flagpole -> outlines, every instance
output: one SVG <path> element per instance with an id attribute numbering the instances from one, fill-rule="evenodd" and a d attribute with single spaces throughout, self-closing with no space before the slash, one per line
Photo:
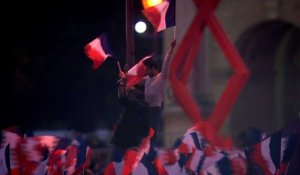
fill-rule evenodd
<path id="1" fill-rule="evenodd" d="M 130 69 L 134 64 L 134 40 L 133 35 L 134 37 L 133 22 L 133 0 L 126 0 L 126 63 Z"/>
<path id="2" fill-rule="evenodd" d="M 176 40 L 176 26 L 175 24 L 173 31 L 173 40 Z"/>
<path id="3" fill-rule="evenodd" d="M 119 71 L 122 71 L 122 69 L 120 65 L 120 62 L 118 60 L 117 63 Z"/>

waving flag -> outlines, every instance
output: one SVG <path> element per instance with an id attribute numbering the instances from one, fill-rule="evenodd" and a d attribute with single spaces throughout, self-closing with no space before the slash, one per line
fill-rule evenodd
<path id="1" fill-rule="evenodd" d="M 230 160 L 226 156 L 224 157 L 220 160 L 211 166 L 209 167 L 204 171 L 202 171 L 202 174 L 207 175 L 225 175 L 234 174 L 231 168 Z"/>
<path id="2" fill-rule="evenodd" d="M 132 174 L 133 175 L 138 175 L 142 174 L 147 175 L 157 175 L 156 170 L 153 164 L 151 163 L 146 154 L 145 153 L 137 166 L 134 170 Z"/>
<path id="3" fill-rule="evenodd" d="M 71 175 L 81 175 L 85 168 L 89 166 L 92 158 L 92 151 L 90 147 L 82 142 L 77 140 L 66 138 L 62 138 L 55 136 L 44 136 L 22 137 L 14 133 L 6 131 L 0 131 L 0 175 L 40 175 L 44 174 L 51 175 L 66 174 Z M 82 159 L 79 158 L 82 156 Z"/>
<path id="4" fill-rule="evenodd" d="M 46 170 L 44 165 L 47 163 L 47 159 L 49 158 L 49 151 L 47 145 L 43 145 L 39 140 L 38 138 L 32 137 L 27 137 L 29 138 L 24 138 L 19 141 L 16 151 L 17 153 L 16 157 L 20 166 L 19 168 L 20 174 L 27 174 L 38 175 L 38 173 L 42 171 L 45 175 Z"/>
<path id="5" fill-rule="evenodd" d="M 205 172 L 207 168 L 215 165 L 225 157 L 226 155 L 216 150 L 211 150 L 211 154 L 208 154 L 207 149 L 209 149 L 211 145 L 205 138 L 202 134 L 196 127 L 191 127 L 193 128 L 188 129 L 186 133 L 179 139 L 175 143 L 173 151 L 173 155 L 170 151 L 163 153 L 163 151 L 159 151 L 159 158 L 162 165 L 167 173 L 168 174 L 176 175 L 187 174 L 200 174 Z M 174 160 L 175 157 L 175 162 Z"/>
<path id="6" fill-rule="evenodd" d="M 6 171 L 6 170 L 12 174 L 18 174 L 19 172 L 20 165 L 18 159 L 18 152 L 17 150 L 18 144 L 22 138 L 18 135 L 14 133 L 5 131 L 1 131 L 0 138 L 1 143 L 0 150 L 1 154 L 2 154 L 0 159 L 3 159 L 0 161 L 5 161 L 5 164 L 3 164 L 4 168 L 0 167 L 1 171 Z M 6 149 L 3 150 L 3 147 L 4 148 Z M 2 167 L 2 162 L 1 165 Z M 4 150 L 4 154 L 3 153 Z"/>
<path id="7" fill-rule="evenodd" d="M 175 0 L 164 0 L 163 2 L 157 5 L 147 8 L 142 11 L 143 15 L 147 18 L 154 28 L 156 32 L 160 32 L 160 31 L 164 30 L 169 27 L 175 26 Z"/>
<path id="8" fill-rule="evenodd" d="M 84 49 L 85 49 L 85 52 L 89 59 L 90 58 L 93 62 L 93 69 L 95 69 L 99 68 L 104 61 L 111 55 L 106 35 L 104 34 L 102 34 L 102 35 L 96 38 L 86 45 Z"/>
<path id="9" fill-rule="evenodd" d="M 148 56 L 147 56 L 142 59 L 127 72 L 127 86 L 130 87 L 134 85 L 140 81 L 146 74 L 146 69 L 144 64 L 143 61 L 152 57 L 152 55 Z"/>
<path id="10" fill-rule="evenodd" d="M 275 174 L 282 173 L 284 174 L 287 170 L 288 165 L 291 160 L 299 138 L 299 131 L 300 121 L 298 118 L 298 121 L 291 124 L 291 125 L 276 132 L 270 136 L 262 140 L 260 143 L 250 146 L 247 152 L 250 162 L 250 163 L 260 167 L 264 174 Z"/>

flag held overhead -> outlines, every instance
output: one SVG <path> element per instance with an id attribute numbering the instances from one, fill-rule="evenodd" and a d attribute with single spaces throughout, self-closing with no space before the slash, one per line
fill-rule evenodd
<path id="1" fill-rule="evenodd" d="M 86 45 L 84 49 L 87 56 L 87 57 L 91 59 L 93 63 L 93 69 L 95 69 L 99 68 L 108 57 L 111 56 L 109 52 L 109 47 L 107 39 L 107 35 L 103 34 L 96 38 Z"/>
<path id="2" fill-rule="evenodd" d="M 148 8 L 146 8 L 142 11 L 143 15 L 147 18 L 154 28 L 156 32 L 159 32 L 173 26 L 175 26 L 175 0 L 163 0 L 161 3 Z"/>

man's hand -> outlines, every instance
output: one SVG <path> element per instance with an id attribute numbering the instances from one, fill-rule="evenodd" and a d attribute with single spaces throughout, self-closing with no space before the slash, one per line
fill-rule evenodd
<path id="1" fill-rule="evenodd" d="M 122 71 L 120 69 L 119 74 L 119 76 L 122 80 L 122 78 L 126 78 L 126 74 Z"/>

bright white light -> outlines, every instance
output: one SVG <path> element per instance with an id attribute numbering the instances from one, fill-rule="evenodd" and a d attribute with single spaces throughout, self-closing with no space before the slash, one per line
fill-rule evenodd
<path id="1" fill-rule="evenodd" d="M 144 33 L 145 32 L 147 28 L 146 24 L 142 21 L 140 21 L 135 24 L 135 28 L 136 32 L 140 33 Z"/>

